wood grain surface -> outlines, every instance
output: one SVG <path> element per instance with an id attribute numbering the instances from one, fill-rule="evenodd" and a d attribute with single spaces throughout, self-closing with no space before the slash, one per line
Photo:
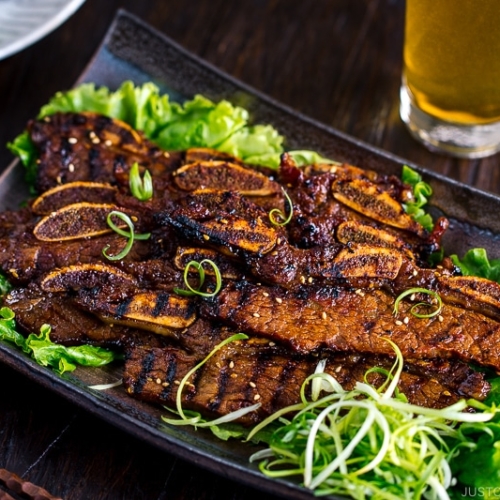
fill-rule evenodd
<path id="1" fill-rule="evenodd" d="M 398 107 L 403 35 L 404 1 L 398 0 L 163 0 L 87 0 L 81 8 L 59 28 L 34 45 L 0 62 L 0 167 L 5 168 L 14 157 L 4 145 L 22 131 L 26 123 L 55 92 L 71 87 L 96 50 L 117 10 L 125 8 L 217 67 L 300 112 L 369 143 L 435 171 L 485 190 L 500 193 L 500 168 L 498 155 L 482 160 L 459 160 L 430 152 L 411 138 L 399 118 Z M 274 497 L 213 474 L 148 446 L 88 414 L 50 392 L 35 385 L 5 366 L 0 366 L 0 466 L 66 500 L 81 499 L 214 499 L 269 500 Z"/>

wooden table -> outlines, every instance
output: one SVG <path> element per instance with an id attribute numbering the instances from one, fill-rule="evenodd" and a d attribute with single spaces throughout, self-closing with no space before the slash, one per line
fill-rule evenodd
<path id="1" fill-rule="evenodd" d="M 431 153 L 410 137 L 399 118 L 398 105 L 403 34 L 404 0 L 210 0 L 150 0 L 142 2 L 127 0 L 88 0 L 69 20 L 38 43 L 0 62 L 0 144 L 4 145 L 22 131 L 26 123 L 56 91 L 70 88 L 98 46 L 118 8 L 125 8 L 211 63 L 298 111 L 376 146 L 390 151 L 415 163 L 483 189 L 500 193 L 499 155 L 475 161 L 458 160 Z M 258 495 L 261 500 L 276 498 L 218 476 L 150 447 L 88 414 L 74 405 L 26 380 L 9 368 L 0 366 L 0 469 L 5 468 L 65 499 L 250 499 Z M 0 154 L 0 165 L 6 167 L 13 157 L 3 145 Z"/>

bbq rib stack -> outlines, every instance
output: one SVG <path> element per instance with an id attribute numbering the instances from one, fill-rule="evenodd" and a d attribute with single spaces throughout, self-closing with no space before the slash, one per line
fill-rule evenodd
<path id="1" fill-rule="evenodd" d="M 131 396 L 174 407 L 179 381 L 221 341 L 240 331 L 250 338 L 228 344 L 198 369 L 183 390 L 183 407 L 197 409 L 211 418 L 260 402 L 260 408 L 241 418 L 243 424 L 253 424 L 285 405 L 297 402 L 302 381 L 314 371 L 319 359 L 326 359 L 326 369 L 348 390 L 373 366 L 390 369 L 395 357 L 388 338 L 400 348 L 406 364 L 398 387 L 413 403 L 440 408 L 466 396 L 484 400 L 490 386 L 474 365 L 500 372 L 500 285 L 483 279 L 461 276 L 447 258 L 435 269 L 426 264 L 429 254 L 437 250 L 448 221 L 440 219 L 430 234 L 404 212 L 403 203 L 411 200 L 411 189 L 395 178 L 343 164 L 324 164 L 298 168 L 285 153 L 278 171 L 243 164 L 236 158 L 209 149 L 192 149 L 182 152 L 163 152 L 124 123 L 94 114 L 59 114 L 28 124 L 31 137 L 39 152 L 37 188 L 40 195 L 21 210 L 0 214 L 0 267 L 15 287 L 3 302 L 15 312 L 19 329 L 37 333 L 43 324 L 51 324 L 53 341 L 68 345 L 87 343 L 125 351 L 124 385 Z M 182 296 L 175 289 L 184 288 L 183 273 L 189 261 L 212 260 L 222 274 L 222 289 L 214 297 Z M 130 216 L 136 233 L 151 233 L 148 240 L 135 240 L 131 251 L 122 259 L 110 260 L 102 254 L 118 255 L 126 239 L 110 229 L 105 218 L 113 210 Z M 437 292 L 444 303 L 441 313 L 428 318 L 415 317 L 410 310 L 416 301 L 429 301 L 428 295 L 405 298 L 394 312 L 396 296 L 415 286 Z M 140 202 L 129 193 L 129 172 L 135 162 L 153 175 L 154 197 Z M 276 208 L 293 216 L 287 225 L 274 224 L 269 215 Z M 214 289 L 214 270 L 208 265 L 205 287 Z M 385 377 L 375 370 L 369 378 L 377 386 Z M 199 276 L 194 272 L 187 277 L 195 287 Z"/>

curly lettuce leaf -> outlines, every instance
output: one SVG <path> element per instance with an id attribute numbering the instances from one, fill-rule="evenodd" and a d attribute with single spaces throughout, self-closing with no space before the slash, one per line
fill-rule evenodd
<path id="1" fill-rule="evenodd" d="M 457 452 L 451 457 L 450 464 L 453 473 L 460 483 L 456 488 L 457 492 L 464 491 L 481 491 L 481 497 L 487 499 L 498 498 L 500 490 L 500 422 L 488 422 L 479 424 L 464 424 L 458 429 L 462 439 L 462 444 L 457 448 Z"/>
<path id="2" fill-rule="evenodd" d="M 159 145 L 165 149 L 176 149 L 181 150 L 195 146 L 215 148 L 225 141 L 238 131 L 246 126 L 248 119 L 248 112 L 242 108 L 234 106 L 227 101 L 221 101 L 216 104 L 202 96 L 198 95 L 192 100 L 185 102 L 183 106 L 176 104 L 172 104 L 172 113 L 170 119 L 163 128 L 153 134 L 152 139 Z"/>
<path id="3" fill-rule="evenodd" d="M 0 339 L 12 343 L 31 356 L 39 364 L 43 366 L 51 366 L 57 373 L 62 373 L 75 370 L 77 364 L 84 366 L 102 366 L 118 359 L 119 355 L 113 352 L 103 348 L 86 345 L 72 347 L 68 347 L 53 343 L 49 338 L 50 332 L 50 325 L 43 325 L 39 335 L 31 334 L 26 338 L 16 330 L 15 319 L 15 315 L 11 309 L 4 307 L 0 309 Z"/>
<path id="4" fill-rule="evenodd" d="M 416 221 L 429 231 L 433 230 L 433 222 L 432 217 L 422 208 L 427 204 L 429 199 L 432 194 L 432 190 L 431 186 L 423 181 L 420 174 L 406 165 L 403 165 L 401 178 L 403 182 L 411 186 L 413 190 L 414 200 L 403 204 L 405 211 Z"/>
<path id="5" fill-rule="evenodd" d="M 450 256 L 454 264 L 459 267 L 462 273 L 467 276 L 474 276 L 486 278 L 500 283 L 500 259 L 489 259 L 486 250 L 483 248 L 475 248 L 467 251 L 465 255 L 461 258 L 454 254 Z"/>

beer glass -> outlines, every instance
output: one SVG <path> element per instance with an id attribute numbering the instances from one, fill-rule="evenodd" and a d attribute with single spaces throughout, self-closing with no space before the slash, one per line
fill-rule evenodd
<path id="1" fill-rule="evenodd" d="M 406 0 L 406 10 L 403 77 L 401 89 L 400 115 L 412 134 L 433 150 L 445 152 L 457 157 L 476 158 L 487 156 L 500 150 L 500 2 L 496 0 Z"/>

